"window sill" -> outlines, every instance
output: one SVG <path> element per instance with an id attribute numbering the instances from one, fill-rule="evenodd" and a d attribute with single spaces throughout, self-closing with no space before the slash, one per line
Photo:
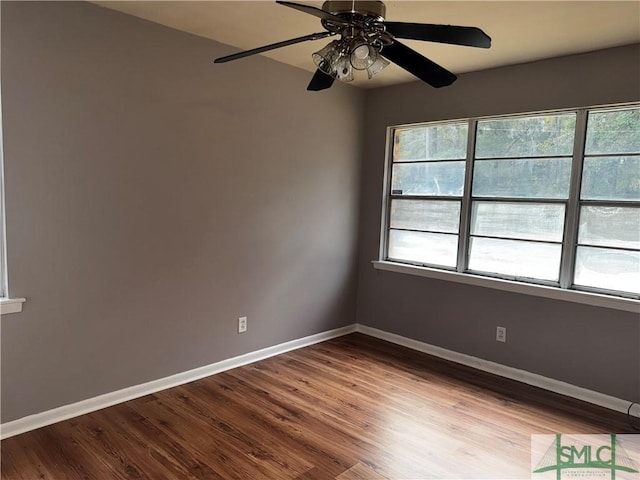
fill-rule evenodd
<path id="1" fill-rule="evenodd" d="M 471 285 L 548 298 L 631 312 L 640 314 L 640 301 L 594 293 L 571 290 L 566 290 L 557 288 L 499 279 L 489 278 L 476 275 L 445 271 L 426 267 L 422 267 L 385 261 L 372 261 L 375 269 L 407 274 L 466 284 Z"/>
<path id="2" fill-rule="evenodd" d="M 27 300 L 24 298 L 0 298 L 0 315 L 3 315 L 13 313 L 18 313 L 22 311 L 22 304 Z"/>

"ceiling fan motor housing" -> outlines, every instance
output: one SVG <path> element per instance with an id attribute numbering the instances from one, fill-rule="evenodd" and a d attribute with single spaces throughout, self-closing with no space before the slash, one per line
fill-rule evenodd
<path id="1" fill-rule="evenodd" d="M 383 2 L 378 0 L 362 0 L 358 1 L 338 0 L 328 0 L 323 3 L 322 10 L 329 13 L 340 16 L 342 14 L 354 14 L 369 18 L 375 21 L 383 21 L 386 13 L 386 8 Z"/>

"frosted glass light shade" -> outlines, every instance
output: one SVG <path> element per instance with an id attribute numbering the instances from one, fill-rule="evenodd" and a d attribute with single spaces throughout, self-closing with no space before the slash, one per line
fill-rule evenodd
<path id="1" fill-rule="evenodd" d="M 350 62 L 353 67 L 358 70 L 364 70 L 372 66 L 378 58 L 378 52 L 374 47 L 364 42 L 357 43 L 352 47 L 350 57 Z"/>
<path id="2" fill-rule="evenodd" d="M 371 79 L 378 73 L 388 66 L 391 63 L 385 59 L 385 58 L 378 54 L 376 59 L 371 66 L 367 68 L 368 78 Z"/>
<path id="3" fill-rule="evenodd" d="M 339 41 L 334 40 L 317 52 L 312 54 L 312 58 L 317 67 L 325 74 L 335 77 L 336 75 L 336 63 L 340 54 L 339 53 Z"/>

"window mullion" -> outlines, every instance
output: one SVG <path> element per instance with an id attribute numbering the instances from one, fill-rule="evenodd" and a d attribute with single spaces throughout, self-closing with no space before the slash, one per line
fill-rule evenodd
<path id="1" fill-rule="evenodd" d="M 457 272 L 466 272 L 468 259 L 469 232 L 471 203 L 471 193 L 473 173 L 473 160 L 475 152 L 476 130 L 477 124 L 477 120 L 469 120 L 468 127 L 467 150 L 465 168 L 465 175 L 463 195 L 461 202 L 459 236 L 457 262 Z"/>
<path id="2" fill-rule="evenodd" d="M 576 123 L 576 131 L 574 143 L 573 157 L 569 197 L 567 204 L 564 235 L 559 278 L 560 288 L 571 288 L 573 281 L 573 276 L 575 261 L 579 219 L 579 210 L 580 204 L 579 199 L 583 165 L 587 122 L 587 110 L 581 110 L 577 112 Z"/>

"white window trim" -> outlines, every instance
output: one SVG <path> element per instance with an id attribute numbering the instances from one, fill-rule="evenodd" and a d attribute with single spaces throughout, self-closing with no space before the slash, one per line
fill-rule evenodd
<path id="1" fill-rule="evenodd" d="M 6 262 L 7 258 L 6 253 L 6 234 L 5 209 L 4 176 L 4 146 L 2 122 L 2 109 L 0 108 L 0 299 L 4 298 L 8 295 L 7 280 L 7 273 Z M 0 107 L 2 106 L 1 88 L 0 90 Z"/>
<path id="2" fill-rule="evenodd" d="M 640 300 L 575 290 L 563 289 L 556 287 L 547 286 L 481 276 L 467 273 L 462 273 L 387 261 L 371 261 L 375 269 L 424 277 L 476 286 L 541 297 L 631 312 L 640 314 Z"/>
<path id="3" fill-rule="evenodd" d="M 6 246 L 6 227 L 5 204 L 4 173 L 4 148 L 2 126 L 2 114 L 0 109 L 0 316 L 2 315 L 21 312 L 25 298 L 8 298 L 8 282 Z M 0 107 L 1 105 L 1 94 L 0 92 Z"/>
<path id="4" fill-rule="evenodd" d="M 24 298 L 0 298 L 0 315 L 2 315 L 14 313 L 18 313 L 22 312 L 23 303 L 27 300 Z"/>
<path id="5" fill-rule="evenodd" d="M 389 225 L 389 204 L 392 146 L 394 129 L 405 127 L 421 125 L 455 123 L 462 121 L 476 122 L 483 119 L 506 118 L 514 118 L 538 114 L 586 111 L 594 109 L 620 108 L 638 106 L 637 101 L 614 105 L 602 105 L 574 108 L 489 116 L 427 122 L 423 123 L 395 125 L 387 128 L 385 169 L 384 170 L 381 224 L 379 251 L 379 259 L 371 262 L 375 269 L 424 277 L 517 293 L 631 312 L 640 314 L 640 300 L 636 299 L 581 290 L 558 287 L 475 274 L 468 272 L 462 272 L 386 260 Z M 467 143 L 468 150 L 475 147 L 475 139 L 473 136 Z M 469 176 L 465 174 L 465 192 L 470 186 Z M 467 151 L 467 163 L 471 157 L 472 152 Z M 572 173 L 572 180 L 577 177 Z M 463 195 L 463 202 L 467 196 Z"/>

